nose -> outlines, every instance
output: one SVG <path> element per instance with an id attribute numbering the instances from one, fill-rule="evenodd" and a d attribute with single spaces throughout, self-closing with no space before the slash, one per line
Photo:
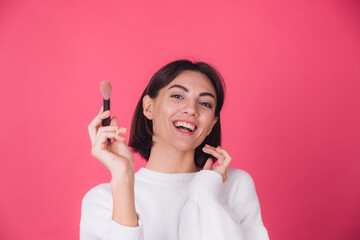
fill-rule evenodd
<path id="1" fill-rule="evenodd" d="M 196 103 L 191 101 L 191 102 L 189 101 L 184 107 L 183 112 L 186 114 L 193 116 L 198 116 L 198 112 L 197 105 Z"/>

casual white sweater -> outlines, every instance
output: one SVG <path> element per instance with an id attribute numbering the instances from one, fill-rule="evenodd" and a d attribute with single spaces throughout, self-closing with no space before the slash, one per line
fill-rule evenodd
<path id="1" fill-rule="evenodd" d="M 146 168 L 140 168 L 135 174 L 135 204 L 139 226 L 131 227 L 119 224 L 112 220 L 112 212 L 113 204 L 111 187 L 109 183 L 101 184 L 90 190 L 83 198 L 80 225 L 80 240 L 93 240 L 97 239 L 116 240 L 238 240 L 265 240 L 269 239 L 267 231 L 262 222 L 260 207 L 253 180 L 249 174 L 243 170 L 237 169 L 227 169 L 228 179 L 222 184 L 222 176 L 217 172 L 210 170 L 203 170 L 192 173 L 180 173 L 174 174 L 157 172 Z"/>

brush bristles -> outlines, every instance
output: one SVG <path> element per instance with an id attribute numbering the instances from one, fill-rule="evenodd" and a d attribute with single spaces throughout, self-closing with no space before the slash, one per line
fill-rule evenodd
<path id="1" fill-rule="evenodd" d="M 111 92 L 111 88 L 112 90 L 110 82 L 105 80 L 100 83 L 100 89 L 104 99 L 107 100 L 110 98 Z"/>

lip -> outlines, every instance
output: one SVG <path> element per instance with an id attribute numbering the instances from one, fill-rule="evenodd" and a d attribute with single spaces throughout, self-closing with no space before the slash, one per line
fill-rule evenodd
<path id="1" fill-rule="evenodd" d="M 196 131 L 198 127 L 197 123 L 193 121 L 184 119 L 177 119 L 173 121 L 172 122 L 172 123 L 175 129 L 179 132 L 186 135 L 193 135 Z M 193 132 L 185 132 L 179 129 L 175 126 L 175 122 L 176 122 L 179 121 L 183 122 L 188 123 L 195 126 L 195 128 Z"/>

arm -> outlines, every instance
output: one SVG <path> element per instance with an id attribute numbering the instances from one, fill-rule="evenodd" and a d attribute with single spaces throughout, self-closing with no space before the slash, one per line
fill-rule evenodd
<path id="1" fill-rule="evenodd" d="M 232 169 L 233 187 L 232 185 L 233 194 L 230 194 L 231 198 L 231 210 L 234 214 L 234 217 L 238 223 L 239 222 L 243 231 L 243 235 L 245 240 L 268 240 L 269 238 L 268 233 L 262 221 L 261 212 L 260 206 L 256 191 L 254 182 L 250 174 L 243 170 L 237 169 Z"/>
<path id="2" fill-rule="evenodd" d="M 238 240 L 243 239 L 241 229 L 238 223 L 235 222 L 225 208 L 221 204 L 219 201 L 222 182 L 222 176 L 217 172 L 209 170 L 202 170 L 197 173 L 191 183 L 189 191 L 189 198 L 182 211 L 179 229 L 179 240 L 221 240 L 236 239 Z"/>
<path id="3" fill-rule="evenodd" d="M 110 239 L 139 240 L 143 239 L 143 233 L 141 221 L 135 211 L 134 190 L 134 161 L 132 153 L 122 135 L 127 132 L 127 128 L 120 128 L 116 117 L 113 117 L 109 126 L 102 126 L 102 121 L 110 116 L 110 110 L 103 112 L 103 107 L 88 127 L 90 138 L 92 145 L 91 152 L 94 157 L 98 159 L 107 167 L 111 174 L 111 184 L 98 186 L 88 192 L 83 199 L 80 227 L 80 240 Z M 107 140 L 111 138 L 115 140 L 112 142 Z"/>
<path id="4" fill-rule="evenodd" d="M 134 176 L 130 176 L 128 177 L 124 177 L 123 180 L 114 182 L 113 180 L 111 183 L 112 192 L 113 200 L 113 213 L 112 220 L 120 224 L 132 227 L 138 226 L 138 220 L 137 215 L 135 210 L 134 187 Z"/>
<path id="5" fill-rule="evenodd" d="M 242 240 L 269 240 L 267 232 L 261 221 L 260 210 L 254 187 L 251 177 L 244 175 L 245 179 L 242 181 L 241 188 L 236 191 L 235 200 L 238 204 L 235 208 L 229 208 L 220 203 L 222 179 L 221 175 L 214 171 L 208 170 L 201 170 L 194 178 L 190 186 L 189 199 L 185 205 L 181 215 L 179 235 L 179 240 L 192 239 L 204 240 L 206 239 L 223 240 L 231 239 Z"/>
<path id="6" fill-rule="evenodd" d="M 143 227 L 141 219 L 136 213 L 137 220 L 137 226 L 130 226 L 117 222 L 117 219 L 121 219 L 129 214 L 132 216 L 131 211 L 123 211 L 124 214 L 121 213 L 121 202 L 119 205 L 118 209 L 113 211 L 114 208 L 113 203 L 118 198 L 112 194 L 114 191 L 110 184 L 102 184 L 90 190 L 84 197 L 82 201 L 80 228 L 80 240 L 99 240 L 97 239 L 106 240 L 114 239 L 135 240 L 143 240 Z M 116 194 L 121 198 L 121 191 L 115 190 Z M 116 211 L 119 211 L 120 215 L 116 215 Z M 128 218 L 125 219 L 132 219 L 132 217 Z M 126 198 L 122 198 L 126 201 Z M 113 220 L 115 216 L 115 220 Z"/>
<path id="7" fill-rule="evenodd" d="M 134 185 L 134 176 L 130 177 L 127 177 L 120 181 L 112 181 L 111 184 L 113 200 L 113 212 L 110 230 L 110 239 L 131 239 L 142 240 L 143 236 L 142 223 L 139 224 L 139 217 L 137 213 L 135 208 Z"/>

